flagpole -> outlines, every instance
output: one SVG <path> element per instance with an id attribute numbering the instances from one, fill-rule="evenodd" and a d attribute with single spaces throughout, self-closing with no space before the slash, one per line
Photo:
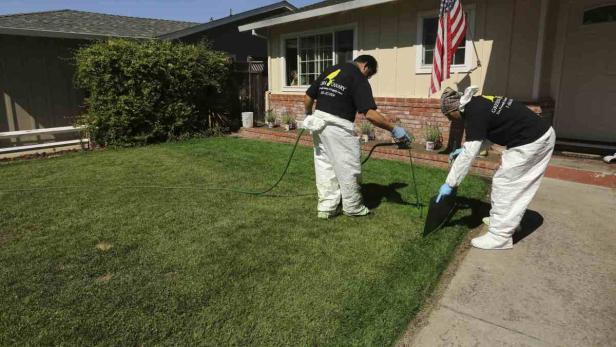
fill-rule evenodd
<path id="1" fill-rule="evenodd" d="M 469 34 L 470 40 L 473 46 L 473 49 L 475 53 L 476 57 L 476 66 L 470 71 L 473 71 L 479 67 L 481 67 L 481 62 L 478 53 L 475 43 L 473 35 L 471 33 L 470 27 L 467 20 L 466 25 L 467 23 L 467 33 Z"/>
<path id="2" fill-rule="evenodd" d="M 473 50 L 475 54 L 476 58 L 476 66 L 467 71 L 463 78 L 455 82 L 456 86 L 457 87 L 461 80 L 465 78 L 467 76 L 471 76 L 469 75 L 483 65 L 481 65 L 481 63 L 475 43 L 473 35 L 471 33 L 470 26 L 468 22 L 469 21 L 466 21 L 467 31 L 466 29 L 466 34 L 469 38 L 473 46 Z"/>

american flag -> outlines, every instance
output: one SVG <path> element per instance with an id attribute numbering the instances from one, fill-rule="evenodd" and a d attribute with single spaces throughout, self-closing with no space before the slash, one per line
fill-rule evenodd
<path id="1" fill-rule="evenodd" d="M 456 50 L 465 36 L 467 28 L 466 17 L 461 4 L 461 0 L 442 0 L 440 9 L 437 36 L 433 59 L 433 65 L 430 91 L 432 95 L 440 89 L 442 81 L 450 77 L 450 67 Z"/>

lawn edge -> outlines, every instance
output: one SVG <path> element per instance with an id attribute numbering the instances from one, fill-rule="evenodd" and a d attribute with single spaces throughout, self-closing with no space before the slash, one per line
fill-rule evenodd
<path id="1" fill-rule="evenodd" d="M 429 318 L 432 312 L 439 307 L 445 292 L 448 288 L 461 264 L 472 247 L 470 241 L 473 238 L 478 237 L 484 228 L 483 224 L 468 231 L 464 237 L 457 246 L 452 255 L 446 268 L 439 276 L 434 288 L 431 292 L 424 300 L 419 310 L 412 320 L 408 324 L 403 334 L 398 339 L 394 345 L 396 347 L 409 347 L 413 346 L 417 335 L 429 322 Z"/>

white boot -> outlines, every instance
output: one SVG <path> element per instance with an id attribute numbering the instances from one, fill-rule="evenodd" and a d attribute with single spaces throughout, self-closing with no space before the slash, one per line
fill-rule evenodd
<path id="1" fill-rule="evenodd" d="M 343 212 L 345 214 L 343 215 L 355 217 L 365 216 L 369 214 L 370 214 L 370 210 L 365 206 L 362 205 L 358 210 L 358 211 L 353 213 Z"/>
<path id="2" fill-rule="evenodd" d="M 513 248 L 513 242 L 512 237 L 505 237 L 496 235 L 489 232 L 481 236 L 473 239 L 471 241 L 472 246 L 480 249 L 491 250 L 500 250 L 509 249 Z"/>
<path id="3" fill-rule="evenodd" d="M 489 227 L 490 223 L 490 217 L 488 216 L 489 217 L 485 217 L 482 219 L 482 223 Z M 519 225 L 515 228 L 515 232 L 520 232 L 522 229 L 521 225 Z"/>

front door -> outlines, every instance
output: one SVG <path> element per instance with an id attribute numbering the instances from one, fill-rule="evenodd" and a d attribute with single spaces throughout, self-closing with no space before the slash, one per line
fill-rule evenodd
<path id="1" fill-rule="evenodd" d="M 555 124 L 558 138 L 589 141 L 616 143 L 616 1 L 596 0 L 570 1 L 562 73 L 562 79 Z"/>

